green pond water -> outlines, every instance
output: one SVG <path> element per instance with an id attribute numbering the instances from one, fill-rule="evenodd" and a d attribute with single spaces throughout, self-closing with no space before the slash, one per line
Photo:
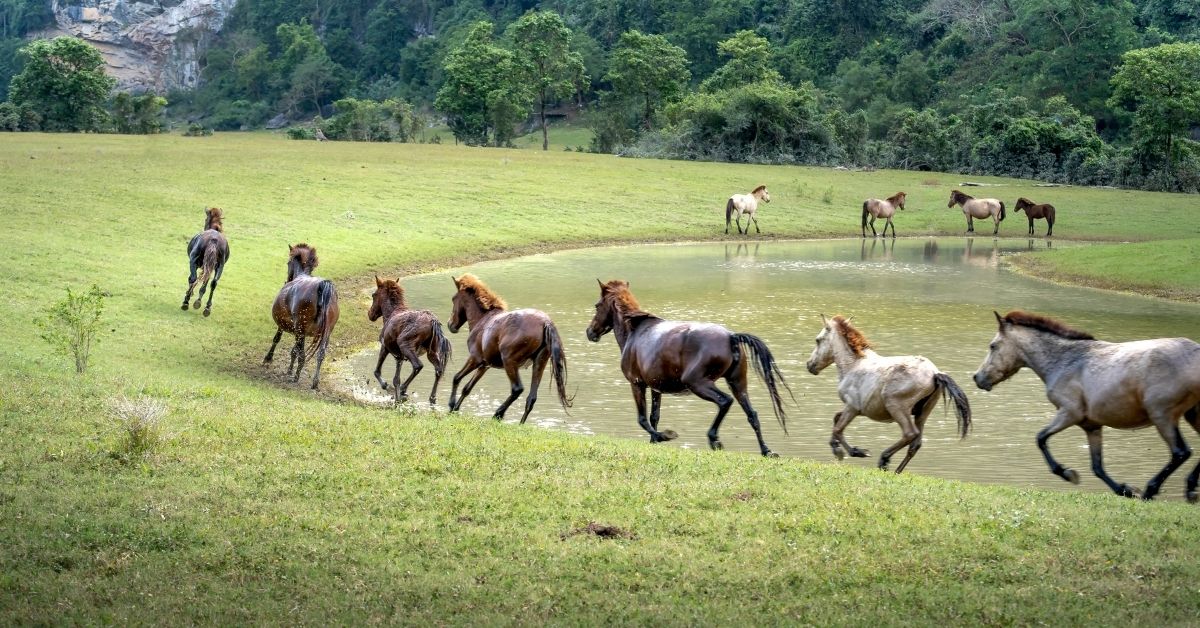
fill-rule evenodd
<path id="1" fill-rule="evenodd" d="M 764 386 L 751 373 L 751 397 L 762 419 L 766 441 L 779 454 L 821 461 L 835 461 L 828 446 L 832 417 L 840 408 L 835 367 L 813 377 L 804 368 L 823 314 L 849 314 L 882 355 L 920 354 L 955 379 L 971 398 L 974 430 L 966 440 L 956 438 L 955 417 L 937 408 L 926 426 L 924 446 L 905 472 L 980 482 L 1079 490 L 1049 473 L 1033 439 L 1055 413 L 1038 378 L 1026 369 L 988 394 L 977 389 L 970 380 L 996 330 L 992 310 L 1024 309 L 1051 315 L 1108 341 L 1174 336 L 1200 339 L 1200 306 L 1056 285 L 1016 275 L 1000 266 L 1005 254 L 1066 244 L 1024 239 L 944 239 L 852 240 L 718 244 L 645 245 L 578 250 L 484 263 L 403 280 L 411 307 L 432 310 L 446 323 L 454 290 L 451 275 L 474 272 L 515 308 L 533 307 L 546 311 L 557 324 L 568 359 L 569 390 L 577 395 L 569 415 L 556 404 L 548 372 L 527 427 L 643 439 L 628 384 L 619 370 L 619 350 L 611 333 L 595 344 L 584 337 L 599 293 L 596 279 L 627 279 L 644 309 L 667 319 L 714 322 L 762 337 L 775 355 L 797 400 L 787 405 L 789 437 L 774 420 Z M 1153 429 L 1128 432 L 1105 430 L 1105 464 L 1117 480 L 1141 487 L 1169 459 L 1167 448 Z M 660 428 L 678 431 L 680 439 L 665 445 L 707 450 L 706 434 L 716 407 L 689 395 L 664 396 Z M 372 379 L 377 347 L 364 347 L 363 351 L 337 363 L 330 379 L 360 399 L 387 404 L 391 399 Z M 876 455 L 899 438 L 899 427 L 858 417 L 845 432 L 850 442 L 873 453 L 869 459 L 848 459 L 840 464 L 874 466 Z M 1071 428 L 1050 440 L 1051 449 L 1062 463 L 1079 470 L 1085 490 L 1108 490 L 1092 475 L 1083 431 Z M 509 391 L 503 371 L 491 370 L 463 404 L 463 410 L 487 419 Z M 721 436 L 727 451 L 758 453 L 753 433 L 736 404 L 722 425 Z M 451 376 L 465 361 L 466 326 L 451 336 L 456 355 L 438 392 L 440 406 L 449 401 Z M 366 315 L 370 293 L 343 296 L 343 316 Z M 413 399 L 426 400 L 433 378 L 428 365 L 408 390 Z M 1163 497 L 1178 499 L 1192 458 L 1163 488 Z M 509 409 L 508 421 L 518 421 L 525 400 L 521 398 Z M 1200 451 L 1200 437 L 1184 425 L 1184 436 Z M 390 382 L 395 362 L 388 358 L 383 377 Z"/>

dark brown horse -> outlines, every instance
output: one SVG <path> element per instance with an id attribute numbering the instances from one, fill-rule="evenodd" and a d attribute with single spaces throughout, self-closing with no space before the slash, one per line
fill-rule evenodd
<path id="1" fill-rule="evenodd" d="M 188 255 L 190 268 L 189 277 L 189 285 L 181 306 L 182 310 L 186 311 L 194 290 L 198 285 L 199 291 L 192 306 L 193 310 L 199 308 L 210 277 L 209 297 L 203 313 L 205 317 L 210 315 L 213 296 L 225 264 L 229 257 L 229 246 L 223 231 L 222 221 L 223 213 L 221 208 L 205 208 L 206 217 L 205 230 L 191 238 L 188 245 Z M 203 270 L 197 280 L 197 269 Z"/>
<path id="2" fill-rule="evenodd" d="M 532 364 L 532 381 L 521 423 L 525 422 L 536 401 L 541 378 L 548 362 L 552 364 L 552 375 L 556 382 L 559 401 L 565 410 L 573 404 L 566 392 L 566 361 L 560 337 L 554 324 L 544 312 L 534 309 L 507 310 L 507 304 L 474 275 L 468 274 L 454 280 L 457 290 L 452 300 L 452 312 L 448 327 L 455 334 L 465 322 L 470 331 L 467 341 L 469 353 L 466 363 L 453 379 L 449 410 L 457 412 L 466 397 L 489 368 L 504 368 L 510 382 L 510 395 L 496 410 L 493 418 L 501 420 L 508 408 L 524 390 L 518 370 L 528 364 Z M 459 382 L 471 372 L 475 373 L 463 388 L 462 397 L 457 397 Z"/>
<path id="3" fill-rule="evenodd" d="M 1055 209 L 1053 205 L 1047 204 L 1035 204 L 1028 199 L 1022 197 L 1017 200 L 1014 213 L 1024 211 L 1026 212 L 1029 225 L 1029 229 L 1028 234 L 1031 236 L 1035 235 L 1034 221 L 1037 219 L 1046 218 L 1048 225 L 1048 230 L 1046 236 L 1051 238 L 1055 219 Z"/>
<path id="4" fill-rule="evenodd" d="M 291 351 L 288 376 L 295 367 L 293 382 L 298 381 L 306 360 L 315 354 L 316 366 L 313 378 L 312 388 L 317 390 L 322 363 L 328 348 L 329 340 L 339 315 L 338 301 L 335 287 L 331 281 L 315 277 L 310 274 L 319 263 L 315 248 L 303 243 L 289 247 L 288 271 L 287 280 L 277 296 L 272 307 L 272 314 L 278 328 L 269 350 L 264 359 L 264 364 L 271 364 L 276 346 L 285 331 L 293 334 L 297 340 Z M 304 345 L 307 337 L 313 337 L 313 346 L 306 350 Z"/>
<path id="5" fill-rule="evenodd" d="M 412 310 L 408 308 L 403 289 L 398 280 L 381 280 L 376 276 L 376 287 L 368 313 L 369 320 L 374 321 L 382 317 L 385 321 L 380 334 L 380 352 L 374 375 L 385 392 L 388 388 L 381 376 L 382 366 L 389 354 L 395 358 L 396 368 L 392 383 L 396 402 L 407 400 L 407 387 L 423 368 L 419 357 L 425 353 L 434 367 L 435 377 L 429 399 L 430 404 L 436 403 L 437 388 L 452 353 L 452 347 L 443 333 L 441 323 L 434 314 L 426 310 Z M 400 382 L 402 360 L 407 360 L 412 366 L 412 373 L 404 382 Z"/>
<path id="6" fill-rule="evenodd" d="M 762 340 L 750 334 L 734 333 L 722 326 L 705 323 L 667 321 L 642 310 L 630 291 L 628 282 L 614 280 L 600 284 L 600 300 L 595 304 L 596 314 L 586 331 L 588 339 L 597 343 L 604 334 L 612 331 L 621 350 L 621 369 L 631 385 L 640 426 L 649 433 L 652 443 L 675 439 L 675 432 L 658 430 L 661 395 L 689 392 L 718 406 L 718 412 L 707 436 L 711 449 L 723 449 L 718 434 L 720 424 L 736 399 L 742 408 L 757 437 L 762 456 L 775 456 L 763 440 L 757 412 L 752 408 L 747 390 L 747 368 L 750 363 L 768 387 L 775 414 L 786 435 L 786 416 L 778 388 L 780 384 L 791 393 L 770 351 Z M 732 397 L 718 389 L 714 382 L 723 377 L 733 393 Z M 652 393 L 652 405 L 648 415 L 646 409 L 645 394 L 648 387 Z"/>

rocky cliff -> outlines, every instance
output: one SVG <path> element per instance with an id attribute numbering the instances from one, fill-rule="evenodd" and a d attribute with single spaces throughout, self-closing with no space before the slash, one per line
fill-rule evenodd
<path id="1" fill-rule="evenodd" d="M 160 93 L 175 89 L 189 89 L 196 85 L 200 77 L 199 58 L 213 37 L 221 28 L 238 0 L 169 0 L 147 1 L 113 0 L 51 0 L 56 25 L 39 35 L 49 37 L 67 34 L 82 38 L 98 48 L 107 60 L 109 73 L 118 78 L 118 89 L 137 91 L 153 90 Z"/>

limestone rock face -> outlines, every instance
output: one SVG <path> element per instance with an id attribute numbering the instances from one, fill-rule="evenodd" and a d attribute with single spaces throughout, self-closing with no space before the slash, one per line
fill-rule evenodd
<path id="1" fill-rule="evenodd" d="M 216 33 L 220 30 L 238 0 L 167 0 L 145 1 L 115 0 L 51 0 L 56 25 L 38 35 L 52 37 L 65 34 L 80 37 L 99 49 L 108 64 L 108 72 L 118 80 L 118 89 L 139 92 L 149 90 L 157 92 L 195 87 L 200 79 L 199 59 Z"/>

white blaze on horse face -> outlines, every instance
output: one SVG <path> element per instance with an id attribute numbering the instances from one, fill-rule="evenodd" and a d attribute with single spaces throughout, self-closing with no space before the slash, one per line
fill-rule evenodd
<path id="1" fill-rule="evenodd" d="M 1006 332 L 1001 330 L 993 339 L 989 346 L 989 351 L 982 364 L 973 376 L 976 385 L 983 390 L 991 390 L 995 385 L 1008 379 L 1025 366 L 1019 346 L 1013 330 Z"/>
<path id="2" fill-rule="evenodd" d="M 829 338 L 830 331 L 827 326 L 816 336 L 816 346 L 806 364 L 807 369 L 811 374 L 816 375 L 822 370 L 832 364 L 834 360 L 833 350 Z"/>

